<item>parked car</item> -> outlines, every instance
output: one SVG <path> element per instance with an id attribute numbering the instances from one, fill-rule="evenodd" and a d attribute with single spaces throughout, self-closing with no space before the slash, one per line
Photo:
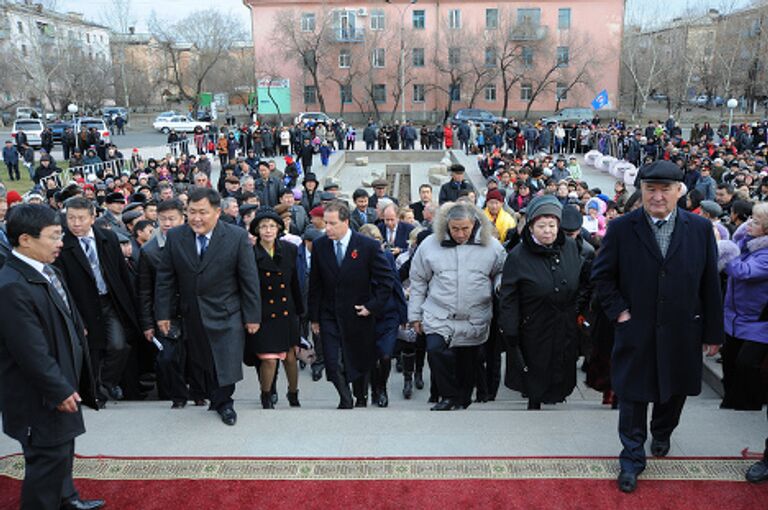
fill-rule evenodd
<path id="1" fill-rule="evenodd" d="M 490 112 L 485 110 L 472 108 L 470 109 L 459 109 L 453 117 L 454 123 L 458 124 L 464 121 L 471 121 L 475 124 L 483 126 L 487 124 L 504 123 L 508 120 L 507 119 L 493 114 Z"/>
<path id="2" fill-rule="evenodd" d="M 81 117 L 76 119 L 74 129 L 75 133 L 80 132 L 81 128 L 85 127 L 87 131 L 94 127 L 100 135 L 100 138 L 106 142 L 104 143 L 110 143 L 111 139 L 111 134 L 103 119 L 92 117 Z"/>
<path id="3" fill-rule="evenodd" d="M 302 112 L 297 115 L 294 120 L 294 124 L 305 124 L 309 122 L 319 123 L 323 123 L 329 126 L 334 120 L 326 114 L 322 112 Z"/>
<path id="4" fill-rule="evenodd" d="M 41 135 L 44 128 L 43 122 L 40 119 L 28 118 L 26 119 L 17 119 L 14 123 L 12 129 L 11 136 L 15 139 L 19 130 L 23 130 L 27 137 L 28 144 L 32 147 L 37 148 L 41 148 Z"/>
<path id="5" fill-rule="evenodd" d="M 61 120 L 57 120 L 47 124 L 47 127 L 51 128 L 54 143 L 60 144 L 62 141 L 63 134 L 67 127 L 74 128 L 73 122 Z"/>
<path id="6" fill-rule="evenodd" d="M 544 124 L 565 123 L 573 123 L 590 122 L 594 117 L 594 111 L 590 108 L 564 108 L 557 112 L 551 116 L 543 118 L 542 120 Z"/>
<path id="7" fill-rule="evenodd" d="M 110 118 L 121 116 L 127 123 L 129 119 L 129 113 L 127 109 L 123 107 L 106 107 L 102 109 L 102 118 L 106 121 Z"/>
<path id="8" fill-rule="evenodd" d="M 660 102 L 666 102 L 668 98 L 668 96 L 667 95 L 660 92 L 655 92 L 649 97 L 654 100 Z"/>
<path id="9" fill-rule="evenodd" d="M 176 115 L 169 117 L 158 117 L 153 124 L 153 128 L 165 134 L 169 133 L 172 129 L 178 132 L 193 132 L 196 127 L 200 126 L 203 130 L 207 131 L 210 126 L 210 122 L 197 121 L 182 115 Z"/>
<path id="10" fill-rule="evenodd" d="M 162 112 L 156 116 L 156 121 L 162 119 L 166 119 L 174 116 L 181 115 L 181 113 L 173 111 L 165 111 L 167 112 Z"/>

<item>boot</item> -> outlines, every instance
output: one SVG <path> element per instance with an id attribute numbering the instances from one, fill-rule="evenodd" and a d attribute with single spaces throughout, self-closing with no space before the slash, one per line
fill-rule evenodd
<path id="1" fill-rule="evenodd" d="M 297 392 L 291 392 L 289 391 L 286 396 L 289 403 L 290 407 L 300 407 L 300 403 L 298 399 L 298 390 L 295 391 Z"/>
<path id="2" fill-rule="evenodd" d="M 354 407 L 362 408 L 367 407 L 367 403 L 368 383 L 369 376 L 368 375 L 362 376 L 352 382 L 353 393 L 355 398 L 355 402 Z"/>
<path id="3" fill-rule="evenodd" d="M 412 376 L 408 373 L 404 373 L 404 384 L 402 392 L 405 399 L 411 399 L 413 393 L 413 389 Z"/>
<path id="4" fill-rule="evenodd" d="M 422 373 L 421 371 L 416 371 L 415 373 L 414 382 L 416 389 L 420 390 L 424 388 L 424 383 Z"/>
<path id="5" fill-rule="evenodd" d="M 276 388 L 276 383 L 278 375 L 279 369 L 279 363 L 278 363 L 272 383 L 272 385 L 270 391 L 270 396 L 273 406 L 277 404 L 278 402 L 278 396 Z"/>
<path id="6" fill-rule="evenodd" d="M 262 408 L 265 409 L 274 409 L 274 405 L 271 398 L 271 394 L 268 390 L 267 392 L 263 391 L 261 393 L 261 400 Z"/>
<path id="7" fill-rule="evenodd" d="M 350 391 L 348 383 L 344 380 L 344 376 L 337 372 L 331 380 L 337 391 L 340 397 L 340 402 L 337 408 L 340 409 L 353 409 L 353 402 L 352 395 Z"/>
<path id="8" fill-rule="evenodd" d="M 541 408 L 541 403 L 529 399 L 527 409 L 530 410 L 540 410 Z"/>

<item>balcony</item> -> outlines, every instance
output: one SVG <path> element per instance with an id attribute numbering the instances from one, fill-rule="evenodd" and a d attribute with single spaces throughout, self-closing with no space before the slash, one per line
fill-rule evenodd
<path id="1" fill-rule="evenodd" d="M 510 29 L 510 40 L 515 41 L 539 41 L 545 39 L 548 34 L 548 26 L 536 25 L 526 23 L 524 24 L 517 24 Z"/>
<path id="2" fill-rule="evenodd" d="M 363 27 L 357 28 L 343 28 L 335 29 L 332 36 L 334 41 L 340 43 L 360 43 L 365 41 L 365 31 Z"/>

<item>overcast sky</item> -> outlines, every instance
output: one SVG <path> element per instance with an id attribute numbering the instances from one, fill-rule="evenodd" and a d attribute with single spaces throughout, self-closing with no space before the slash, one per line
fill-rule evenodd
<path id="1" fill-rule="evenodd" d="M 132 12 L 136 22 L 137 30 L 142 31 L 146 29 L 145 21 L 154 8 L 158 18 L 176 21 L 195 11 L 202 10 L 215 6 L 216 9 L 226 13 L 231 13 L 242 19 L 244 28 L 249 29 L 248 9 L 244 6 L 241 0 L 217 0 L 213 3 L 209 0 L 131 0 Z M 645 23 L 661 22 L 683 14 L 688 9 L 692 7 L 705 11 L 709 8 L 724 10 L 731 6 L 742 7 L 750 3 L 750 0 L 627 0 L 627 16 L 633 19 L 640 15 Z M 102 21 L 100 12 L 112 6 L 112 0 L 55 0 L 57 11 L 76 11 L 84 13 L 88 19 L 98 22 Z"/>

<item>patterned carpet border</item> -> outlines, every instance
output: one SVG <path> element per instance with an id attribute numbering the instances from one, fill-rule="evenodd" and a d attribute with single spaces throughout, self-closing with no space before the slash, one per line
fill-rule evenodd
<path id="1" fill-rule="evenodd" d="M 74 464 L 74 478 L 101 480 L 167 480 L 188 479 L 247 480 L 420 480 L 483 479 L 513 480 L 518 479 L 614 479 L 618 473 L 618 461 L 614 458 L 516 458 L 350 459 L 309 459 L 155 458 L 77 457 Z M 642 479 L 654 480 L 744 481 L 744 473 L 754 461 L 742 459 L 650 459 Z M 21 480 L 24 474 L 24 460 L 21 454 L 0 458 L 0 475 Z"/>

